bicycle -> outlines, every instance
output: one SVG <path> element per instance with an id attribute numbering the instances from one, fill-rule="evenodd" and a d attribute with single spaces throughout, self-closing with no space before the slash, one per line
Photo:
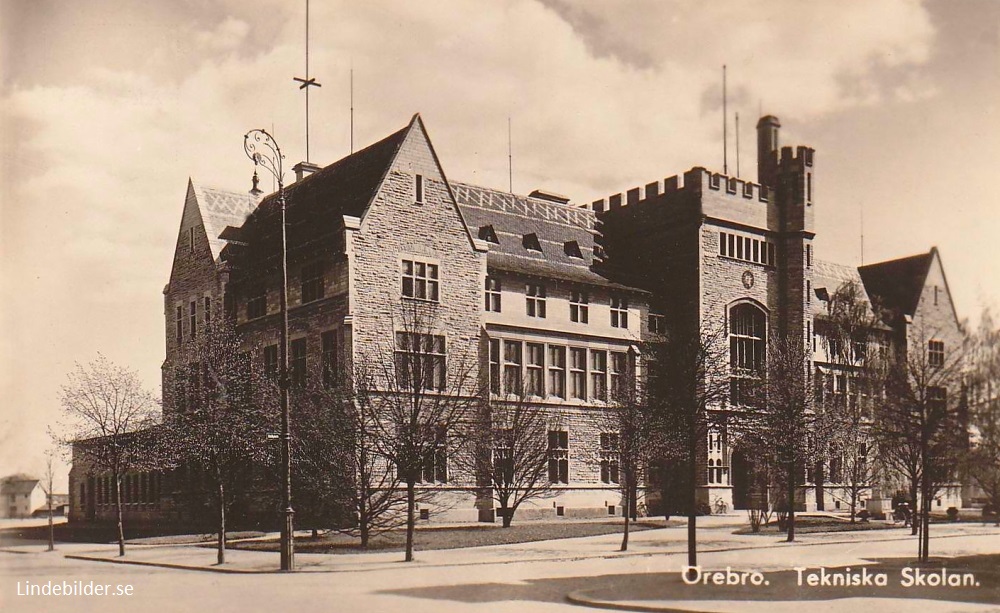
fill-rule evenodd
<path id="1" fill-rule="evenodd" d="M 728 505 L 725 500 L 718 496 L 716 496 L 713 501 L 713 514 L 720 515 L 725 515 L 728 511 Z"/>

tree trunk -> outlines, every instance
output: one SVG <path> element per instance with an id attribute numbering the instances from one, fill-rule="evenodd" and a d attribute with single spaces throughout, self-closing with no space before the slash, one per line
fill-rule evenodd
<path id="1" fill-rule="evenodd" d="M 627 551 L 628 547 L 631 510 L 631 486 L 630 479 L 626 476 L 626 484 L 624 499 L 624 522 L 623 537 L 620 548 L 620 551 Z"/>
<path id="2" fill-rule="evenodd" d="M 693 579 L 695 575 L 693 568 L 697 565 L 697 511 L 696 507 L 697 489 L 697 453 L 696 427 L 689 434 L 689 463 L 688 520 L 687 538 L 688 542 L 688 566 L 692 568 L 688 575 Z"/>
<path id="3" fill-rule="evenodd" d="M 506 507 L 501 507 L 502 517 L 502 528 L 509 528 L 512 523 L 513 514 L 513 510 Z"/>
<path id="4" fill-rule="evenodd" d="M 925 483 L 923 495 L 921 518 L 921 562 L 927 562 L 929 558 L 929 512 L 931 508 L 930 499 L 930 487 Z"/>
<path id="5" fill-rule="evenodd" d="M 795 489 L 796 485 L 795 464 L 794 460 L 789 463 L 788 470 L 787 486 L 788 490 L 787 501 L 788 507 L 787 522 L 787 535 L 786 542 L 793 542 L 795 538 Z"/>
<path id="6" fill-rule="evenodd" d="M 407 519 L 406 538 L 405 557 L 404 561 L 408 562 L 413 561 L 413 543 L 415 527 L 415 485 L 413 481 L 407 481 Z"/>
<path id="7" fill-rule="evenodd" d="M 219 520 L 219 524 L 217 544 L 217 564 L 221 565 L 225 563 L 226 531 L 225 498 L 224 485 L 220 482 L 218 488 Z"/>
<path id="8" fill-rule="evenodd" d="M 851 488 L 851 500 L 850 523 L 854 524 L 856 520 L 856 510 L 859 496 L 856 488 L 853 485 Z"/>
<path id="9" fill-rule="evenodd" d="M 48 500 L 48 551 L 54 551 L 54 526 L 53 519 L 52 496 L 52 481 L 50 478 L 49 483 L 49 490 L 47 498 Z"/>
<path id="10" fill-rule="evenodd" d="M 116 471 L 113 476 L 115 483 L 115 492 L 117 519 L 118 542 L 119 548 L 119 557 L 125 557 L 125 542 L 123 530 L 123 513 L 121 491 L 121 477 Z"/>
<path id="11" fill-rule="evenodd" d="M 911 527 L 911 535 L 918 535 L 918 524 L 915 516 L 919 508 L 918 503 L 918 481 L 916 477 L 911 480 L 910 489 Z"/>

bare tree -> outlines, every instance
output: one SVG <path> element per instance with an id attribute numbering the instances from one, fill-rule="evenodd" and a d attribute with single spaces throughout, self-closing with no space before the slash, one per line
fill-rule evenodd
<path id="1" fill-rule="evenodd" d="M 997 525 L 1000 525 L 1000 330 L 996 326 L 989 310 L 985 310 L 981 317 L 979 329 L 971 340 L 969 388 L 970 425 L 975 438 L 963 462 L 964 473 L 981 489 L 994 513 Z"/>
<path id="2" fill-rule="evenodd" d="M 275 383 L 264 371 L 257 349 L 245 347 L 230 325 L 222 323 L 205 329 L 191 349 L 185 386 L 173 392 L 184 396 L 183 409 L 170 413 L 165 422 L 175 462 L 201 471 L 213 490 L 207 493 L 214 504 L 217 515 L 217 563 L 225 563 L 227 515 L 238 495 L 251 481 L 254 468 L 266 465 L 272 454 L 266 444 L 269 425 L 277 422 Z"/>
<path id="3" fill-rule="evenodd" d="M 44 476 L 42 484 L 43 489 L 46 495 L 47 504 L 48 526 L 48 551 L 55 550 L 54 537 L 53 504 L 55 469 L 54 465 L 55 455 L 55 451 L 51 449 L 45 453 L 46 461 Z"/>
<path id="4" fill-rule="evenodd" d="M 441 484 L 449 481 L 448 462 L 462 451 L 468 436 L 468 426 L 482 398 L 482 387 L 478 369 L 478 354 L 448 347 L 435 322 L 433 306 L 413 303 L 404 305 L 393 338 L 381 341 L 376 349 L 359 353 L 355 381 L 360 393 L 366 394 L 372 404 L 377 430 L 376 440 L 379 452 L 395 469 L 406 489 L 406 542 L 405 561 L 412 561 L 418 483 Z"/>
<path id="5" fill-rule="evenodd" d="M 896 360 L 890 368 L 886 388 L 887 399 L 883 406 L 876 431 L 882 452 L 892 463 L 908 472 L 908 477 L 917 484 L 919 499 L 920 540 L 918 549 L 920 561 L 928 560 L 929 536 L 929 515 L 932 498 L 945 486 L 955 481 L 958 458 L 966 446 L 963 440 L 966 436 L 960 417 L 960 405 L 964 358 L 962 346 L 934 346 L 930 343 L 938 334 L 918 326 L 910 339 L 910 348 L 905 359 Z"/>
<path id="6" fill-rule="evenodd" d="M 157 463 L 155 448 L 151 443 L 153 428 L 159 421 L 158 405 L 153 396 L 144 388 L 135 371 L 113 364 L 101 354 L 86 366 L 77 363 L 61 390 L 61 403 L 66 421 L 55 436 L 56 440 L 73 447 L 74 455 L 96 470 L 110 473 L 114 487 L 114 502 L 116 507 L 119 556 L 125 556 L 122 499 L 122 477 L 129 471 L 155 467 Z"/>
<path id="7" fill-rule="evenodd" d="M 549 447 L 546 412 L 544 408 L 529 401 L 523 390 L 516 400 L 482 403 L 469 445 L 471 461 L 468 468 L 474 471 L 497 504 L 504 528 L 510 527 L 516 512 L 522 503 L 551 495 L 553 483 L 547 471 Z"/>
<path id="8" fill-rule="evenodd" d="M 646 382 L 655 426 L 662 437 L 661 456 L 665 464 L 681 467 L 685 475 L 678 480 L 683 488 L 686 500 L 684 506 L 688 520 L 688 567 L 697 566 L 697 527 L 698 455 L 703 450 L 709 430 L 727 427 L 728 413 L 724 409 L 729 390 L 729 353 L 725 344 L 726 332 L 724 328 L 706 328 L 686 330 L 679 329 L 667 335 L 662 342 L 649 343 L 643 353 L 647 363 Z"/>

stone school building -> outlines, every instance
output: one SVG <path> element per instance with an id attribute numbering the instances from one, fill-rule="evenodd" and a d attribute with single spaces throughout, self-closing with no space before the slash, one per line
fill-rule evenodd
<path id="1" fill-rule="evenodd" d="M 599 417 L 630 368 L 641 367 L 640 343 L 676 326 L 716 326 L 727 331 L 730 348 L 731 403 L 740 403 L 741 376 L 764 365 L 769 330 L 797 333 L 812 352 L 815 383 L 824 392 L 851 395 L 851 364 L 830 354 L 821 325 L 830 296 L 846 281 L 858 282 L 868 297 L 892 309 L 886 335 L 902 350 L 920 351 L 910 332 L 923 322 L 934 323 L 934 343 L 960 343 L 958 324 L 938 251 L 857 268 L 820 261 L 813 250 L 816 156 L 810 147 L 779 147 L 779 120 L 767 115 L 758 122 L 758 183 L 697 168 L 583 205 L 540 189 L 523 196 L 448 179 L 419 114 L 400 130 L 328 166 L 295 165 L 295 182 L 287 187 L 289 362 L 293 378 L 375 354 L 392 355 L 404 308 L 416 303 L 429 317 L 435 350 L 441 354 L 442 385 L 448 385 L 448 366 L 472 356 L 488 376 L 492 399 L 514 401 L 522 392 L 547 413 L 551 496 L 534 502 L 529 513 L 574 516 L 621 514 L 613 433 L 603 432 Z M 191 341 L 216 317 L 234 317 L 239 333 L 263 346 L 263 359 L 277 363 L 280 328 L 280 278 L 274 266 L 257 276 L 238 273 L 229 262 L 252 252 L 264 259 L 278 251 L 277 196 L 217 190 L 189 181 L 169 280 L 164 290 L 165 340 L 163 390 L 178 390 L 188 374 Z M 747 503 L 752 458 L 733 444 L 726 431 L 709 432 L 699 457 L 700 501 L 740 508 Z M 176 509 L 184 479 L 171 471 L 126 476 L 125 515 L 141 520 L 183 520 Z M 474 521 L 483 518 L 484 502 L 470 493 L 476 477 L 442 461 L 423 475 L 422 487 L 450 493 L 447 504 L 421 503 L 422 517 Z M 109 479 L 76 462 L 71 472 L 72 520 L 111 518 L 114 514 Z M 815 482 L 818 467 L 809 467 L 800 495 L 803 508 L 833 510 L 844 498 L 830 469 L 819 488 Z M 182 410 L 183 394 L 165 394 L 164 411 Z"/>

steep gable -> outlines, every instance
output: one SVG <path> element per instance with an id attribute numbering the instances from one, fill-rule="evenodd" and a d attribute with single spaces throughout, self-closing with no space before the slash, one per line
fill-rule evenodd
<path id="1" fill-rule="evenodd" d="M 882 307 L 901 315 L 913 315 L 917 307 L 932 259 L 935 252 L 931 252 L 860 267 L 858 271 L 864 283 L 865 289 L 870 296 L 878 301 Z"/>

